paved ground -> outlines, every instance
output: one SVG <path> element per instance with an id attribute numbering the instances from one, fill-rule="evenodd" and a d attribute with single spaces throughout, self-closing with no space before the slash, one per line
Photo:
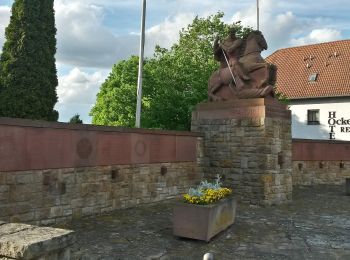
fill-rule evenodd
<path id="1" fill-rule="evenodd" d="M 318 259 L 350 259 L 350 196 L 344 196 L 344 187 L 336 186 L 317 186 L 319 187 L 294 189 L 292 203 L 288 205 L 265 208 L 256 208 L 245 205 L 239 205 L 235 224 L 217 236 L 209 243 L 193 240 L 176 238 L 172 234 L 171 214 L 173 201 L 165 202 L 138 207 L 133 209 L 119 210 L 107 215 L 75 221 L 64 227 L 71 228 L 77 232 L 78 241 L 73 250 L 74 259 L 196 259 L 200 260 L 205 252 L 212 252 L 216 259 Z"/>

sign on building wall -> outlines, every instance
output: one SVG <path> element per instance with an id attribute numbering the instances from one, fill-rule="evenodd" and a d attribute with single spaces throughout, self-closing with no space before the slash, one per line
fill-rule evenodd
<path id="1" fill-rule="evenodd" d="M 329 139 L 334 140 L 336 139 L 336 132 L 345 133 L 349 133 L 350 135 L 350 118 L 343 118 L 345 117 L 338 118 L 337 115 L 336 111 L 329 111 L 328 122 L 328 123 L 330 130 L 329 135 Z"/>
<path id="2" fill-rule="evenodd" d="M 291 105 L 292 115 L 292 137 L 298 139 L 327 140 L 350 141 L 350 97 L 345 99 L 326 99 L 312 102 L 307 100 L 304 101 L 300 104 Z"/>

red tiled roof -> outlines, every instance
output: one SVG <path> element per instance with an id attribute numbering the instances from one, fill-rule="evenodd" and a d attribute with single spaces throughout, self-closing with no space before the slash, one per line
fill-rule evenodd
<path id="1" fill-rule="evenodd" d="M 350 40 L 341 40 L 332 42 L 281 49 L 275 52 L 265 59 L 266 61 L 277 66 L 277 79 L 276 83 L 277 91 L 285 94 L 290 99 L 325 97 L 346 96 L 350 96 Z M 309 81 L 309 76 L 314 73 L 318 73 L 316 81 Z"/>

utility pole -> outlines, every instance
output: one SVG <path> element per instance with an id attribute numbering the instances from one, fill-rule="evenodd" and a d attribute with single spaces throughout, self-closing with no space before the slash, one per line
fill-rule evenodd
<path id="1" fill-rule="evenodd" d="M 257 30 L 259 30 L 259 0 L 256 0 L 257 8 Z"/>
<path id="2" fill-rule="evenodd" d="M 139 61 L 138 75 L 137 94 L 137 99 L 136 114 L 136 118 L 135 127 L 140 128 L 141 109 L 142 99 L 142 87 L 143 69 L 144 53 L 145 33 L 145 28 L 146 8 L 146 0 L 142 0 L 142 9 L 141 14 L 142 12 L 141 19 L 141 31 L 140 40 Z"/>

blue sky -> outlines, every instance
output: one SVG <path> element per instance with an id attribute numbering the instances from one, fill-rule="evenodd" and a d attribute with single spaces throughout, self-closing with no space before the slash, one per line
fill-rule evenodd
<path id="1" fill-rule="evenodd" d="M 56 56 L 59 81 L 59 85 L 57 89 L 59 100 L 56 106 L 60 114 L 59 121 L 66 122 L 75 114 L 79 113 L 85 123 L 90 123 L 91 119 L 88 114 L 94 102 L 100 86 L 108 75 L 114 63 L 122 59 L 127 59 L 131 54 L 138 54 L 141 0 L 55 0 L 55 4 L 57 35 L 57 52 Z M 269 49 L 264 54 L 265 56 L 280 48 L 344 39 L 350 39 L 350 0 L 302 0 L 260 0 L 261 29 L 269 45 Z M 152 55 L 155 43 L 167 48 L 177 41 L 179 30 L 189 24 L 196 15 L 204 17 L 222 10 L 225 14 L 225 21 L 230 23 L 241 19 L 243 25 L 256 26 L 255 4 L 257 0 L 147 0 L 146 41 L 145 51 L 148 56 Z M 12 0 L 0 0 L 0 48 L 4 41 L 4 31 L 9 21 Z"/>

